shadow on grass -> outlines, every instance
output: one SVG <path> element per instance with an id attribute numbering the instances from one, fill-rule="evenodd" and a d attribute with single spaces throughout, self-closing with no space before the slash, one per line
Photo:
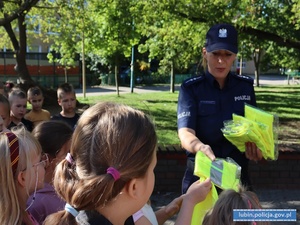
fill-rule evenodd
<path id="1" fill-rule="evenodd" d="M 280 121 L 300 120 L 300 103 L 299 99 L 300 93 L 300 85 L 298 86 L 272 86 L 260 88 L 256 88 L 256 93 L 257 103 L 258 107 L 268 112 L 275 114 L 279 117 Z"/>

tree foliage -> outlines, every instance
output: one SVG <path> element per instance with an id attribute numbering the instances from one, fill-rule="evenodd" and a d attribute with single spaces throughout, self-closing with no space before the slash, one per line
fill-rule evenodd
<path id="1" fill-rule="evenodd" d="M 13 30 L 14 25 L 18 22 L 20 27 L 21 15 L 27 15 L 21 25 L 34 26 L 40 26 L 39 38 L 52 44 L 53 52 L 59 53 L 59 57 L 49 54 L 50 60 L 58 60 L 62 65 L 73 66 L 76 53 L 82 55 L 83 47 L 91 59 L 96 59 L 100 62 L 115 67 L 115 74 L 122 62 L 131 55 L 132 46 L 136 46 L 141 53 L 148 54 L 150 59 L 159 59 L 162 67 L 178 70 L 187 69 L 191 63 L 198 63 L 201 59 L 201 50 L 205 41 L 205 33 L 210 26 L 216 23 L 230 23 L 237 27 L 240 35 L 240 55 L 250 60 L 256 52 L 261 51 L 261 68 L 278 66 L 279 67 L 299 68 L 300 34 L 300 4 L 298 0 L 167 0 L 79 0 L 49 0 L 41 1 L 27 0 L 16 3 L 5 1 L 0 5 L 1 11 L 0 25 L 4 27 L 6 32 L 1 32 L 3 37 L 8 34 L 16 52 L 19 48 L 9 30 Z M 8 46 L 7 38 L 0 44 Z M 27 26 L 21 26 L 23 32 Z M 24 32 L 19 41 L 24 37 Z"/>
<path id="2" fill-rule="evenodd" d="M 33 82 L 28 71 L 26 63 L 27 39 L 26 32 L 27 30 L 26 17 L 33 6 L 37 4 L 38 0 L 20 0 L 18 1 L 0 1 L 0 25 L 4 29 L 1 29 L 0 34 L 2 36 L 2 40 L 0 44 L 4 47 L 12 48 L 14 51 L 16 59 L 16 64 L 15 69 L 19 76 L 21 82 L 27 83 L 29 85 Z"/>

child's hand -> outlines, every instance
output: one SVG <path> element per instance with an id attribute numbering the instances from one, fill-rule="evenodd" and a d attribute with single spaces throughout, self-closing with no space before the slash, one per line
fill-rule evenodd
<path id="1" fill-rule="evenodd" d="M 185 195 L 181 195 L 181 196 L 176 198 L 166 206 L 165 205 L 165 209 L 164 209 L 166 214 L 170 217 L 171 217 L 176 214 L 177 214 L 180 209 L 183 199 L 183 196 Z"/>
<path id="2" fill-rule="evenodd" d="M 209 178 L 206 179 L 206 180 L 202 182 L 198 181 L 194 182 L 189 188 L 187 191 L 187 192 L 184 197 L 187 201 L 189 201 L 194 204 L 196 204 L 204 200 L 209 192 L 210 192 L 212 186 L 211 182 Z"/>
<path id="3" fill-rule="evenodd" d="M 193 210 L 196 204 L 204 200 L 209 192 L 210 192 L 212 185 L 210 180 L 209 178 L 202 182 L 198 181 L 197 181 L 192 184 L 187 191 L 187 192 L 183 197 L 182 206 L 178 215 L 175 225 L 190 224 L 192 219 Z"/>

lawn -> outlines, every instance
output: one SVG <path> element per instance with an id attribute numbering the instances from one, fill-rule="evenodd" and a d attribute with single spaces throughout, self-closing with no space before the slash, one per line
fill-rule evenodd
<path id="1" fill-rule="evenodd" d="M 137 93 L 120 94 L 119 98 L 116 94 L 95 96 L 85 98 L 78 97 L 79 102 L 91 105 L 103 101 L 112 101 L 126 104 L 144 111 L 151 116 L 156 126 L 160 145 L 179 145 L 179 140 L 177 136 L 177 127 L 176 116 L 178 92 L 172 93 L 165 91 L 162 92 L 137 94 Z M 300 85 L 287 85 L 283 86 L 271 86 L 255 87 L 258 107 L 279 117 L 279 128 L 278 143 L 281 150 L 291 149 L 296 150 L 300 147 L 300 142 L 298 133 L 298 129 L 300 125 L 300 102 L 298 101 L 300 97 Z"/>
<path id="2" fill-rule="evenodd" d="M 79 102 L 84 103 L 91 105 L 97 102 L 106 101 L 110 101 L 117 102 L 129 105 L 133 107 L 141 110 L 150 115 L 155 124 L 159 140 L 160 145 L 179 145 L 179 140 L 177 136 L 177 117 L 176 113 L 177 109 L 177 104 L 178 92 L 172 93 L 165 91 L 166 92 L 151 93 L 147 93 L 139 94 L 135 93 L 121 94 L 118 98 L 116 94 L 108 95 L 97 96 L 87 97 L 86 99 L 78 97 Z"/>

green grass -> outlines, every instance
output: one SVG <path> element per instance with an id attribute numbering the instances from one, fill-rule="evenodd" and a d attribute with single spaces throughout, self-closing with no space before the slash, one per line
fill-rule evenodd
<path id="1" fill-rule="evenodd" d="M 255 88 L 257 100 L 257 105 L 262 109 L 269 112 L 277 115 L 281 121 L 300 120 L 300 103 L 299 99 L 300 95 L 300 85 L 285 85 L 283 86 L 273 86 L 257 87 Z"/>
<path id="2" fill-rule="evenodd" d="M 138 94 L 136 93 L 120 94 L 119 98 L 116 94 L 94 96 L 85 98 L 81 97 L 78 97 L 79 102 L 91 105 L 103 101 L 111 101 L 126 104 L 143 111 L 152 117 L 156 127 L 160 145 L 179 145 L 179 140 L 177 134 L 177 115 L 176 117 L 177 106 L 178 92 L 172 93 L 166 91 L 162 92 L 148 93 Z M 255 88 L 258 107 L 266 111 L 278 115 L 280 123 L 293 121 L 300 122 L 300 85 L 286 85 L 284 86 L 271 86 L 257 87 Z M 295 132 L 295 128 L 290 128 L 285 126 L 280 129 L 286 132 Z"/>
<path id="3" fill-rule="evenodd" d="M 133 107 L 141 110 L 150 115 L 154 122 L 156 127 L 157 133 L 159 138 L 158 143 L 160 145 L 179 145 L 179 140 L 177 134 L 177 114 L 176 116 L 177 106 L 178 92 L 173 93 L 167 92 L 146 93 L 140 94 L 134 93 L 122 94 L 118 97 L 116 94 L 108 95 L 96 96 L 88 97 L 85 99 L 82 97 L 77 97 L 79 102 L 88 104 L 92 105 L 98 102 L 105 101 L 109 101 L 121 103 L 129 105 Z"/>

